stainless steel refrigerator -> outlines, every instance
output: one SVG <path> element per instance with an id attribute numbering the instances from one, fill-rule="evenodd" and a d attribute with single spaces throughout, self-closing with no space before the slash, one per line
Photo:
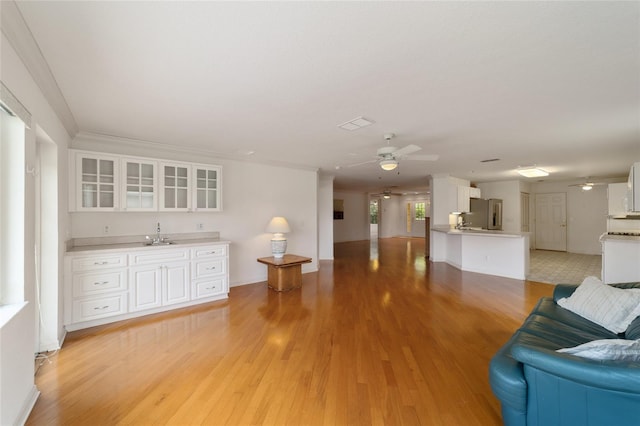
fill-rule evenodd
<path id="1" fill-rule="evenodd" d="M 470 212 L 464 215 L 464 220 L 469 227 L 478 227 L 491 230 L 502 230 L 502 199 L 470 199 Z"/>

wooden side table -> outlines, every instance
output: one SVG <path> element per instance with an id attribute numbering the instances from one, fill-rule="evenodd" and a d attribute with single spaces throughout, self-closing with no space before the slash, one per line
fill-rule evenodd
<path id="1" fill-rule="evenodd" d="M 302 286 L 301 265 L 305 263 L 309 263 L 313 260 L 311 258 L 295 255 L 285 254 L 283 258 L 266 257 L 257 259 L 257 261 L 268 266 L 268 287 L 276 291 L 288 291 Z"/>

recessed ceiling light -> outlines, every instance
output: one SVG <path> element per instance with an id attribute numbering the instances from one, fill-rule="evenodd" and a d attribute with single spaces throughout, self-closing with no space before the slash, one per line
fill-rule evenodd
<path id="1" fill-rule="evenodd" d="M 549 174 L 546 170 L 533 166 L 529 167 L 521 167 L 517 169 L 517 172 L 521 175 L 525 177 L 531 178 L 548 176 Z"/>
<path id="2" fill-rule="evenodd" d="M 373 121 L 366 119 L 362 117 L 358 117 L 353 119 L 339 125 L 337 126 L 345 130 L 353 131 L 370 125 L 374 123 Z"/>

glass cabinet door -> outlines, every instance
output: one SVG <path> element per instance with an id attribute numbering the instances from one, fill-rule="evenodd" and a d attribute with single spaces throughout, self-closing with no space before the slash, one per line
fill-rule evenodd
<path id="1" fill-rule="evenodd" d="M 113 210 L 117 207 L 116 188 L 117 183 L 116 180 L 117 160 L 105 157 L 94 157 L 86 155 L 79 155 L 78 160 L 79 196 L 77 200 L 77 206 L 79 210 L 90 210 L 94 209 Z"/>
<path id="2" fill-rule="evenodd" d="M 196 166 L 194 174 L 195 181 L 195 191 L 194 204 L 196 210 L 200 210 L 221 211 L 221 171 L 220 167 L 212 167 Z"/>
<path id="3" fill-rule="evenodd" d="M 152 162 L 130 160 L 126 160 L 124 169 L 125 173 L 125 182 L 126 194 L 124 202 L 126 209 L 135 210 L 155 210 L 157 205 L 156 197 L 155 174 L 156 164 Z"/>
<path id="4" fill-rule="evenodd" d="M 161 180 L 162 184 L 161 195 L 161 210 L 187 210 L 190 206 L 189 192 L 190 166 L 183 165 L 161 164 L 162 177 Z"/>

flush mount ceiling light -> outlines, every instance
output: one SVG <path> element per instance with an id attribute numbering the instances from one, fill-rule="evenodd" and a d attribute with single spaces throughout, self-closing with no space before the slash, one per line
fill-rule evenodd
<path id="1" fill-rule="evenodd" d="M 340 128 L 351 131 L 359 129 L 370 125 L 374 123 L 374 122 L 366 119 L 362 117 L 358 117 L 353 119 L 339 125 L 337 126 Z"/>
<path id="2" fill-rule="evenodd" d="M 548 176 L 549 174 L 548 172 L 540 168 L 533 166 L 531 167 L 521 167 L 517 169 L 517 172 L 521 175 L 528 178 L 541 177 Z"/>
<path id="3" fill-rule="evenodd" d="M 394 159 L 384 159 L 379 162 L 380 167 L 384 170 L 389 171 L 393 170 L 398 166 L 398 162 Z"/>

